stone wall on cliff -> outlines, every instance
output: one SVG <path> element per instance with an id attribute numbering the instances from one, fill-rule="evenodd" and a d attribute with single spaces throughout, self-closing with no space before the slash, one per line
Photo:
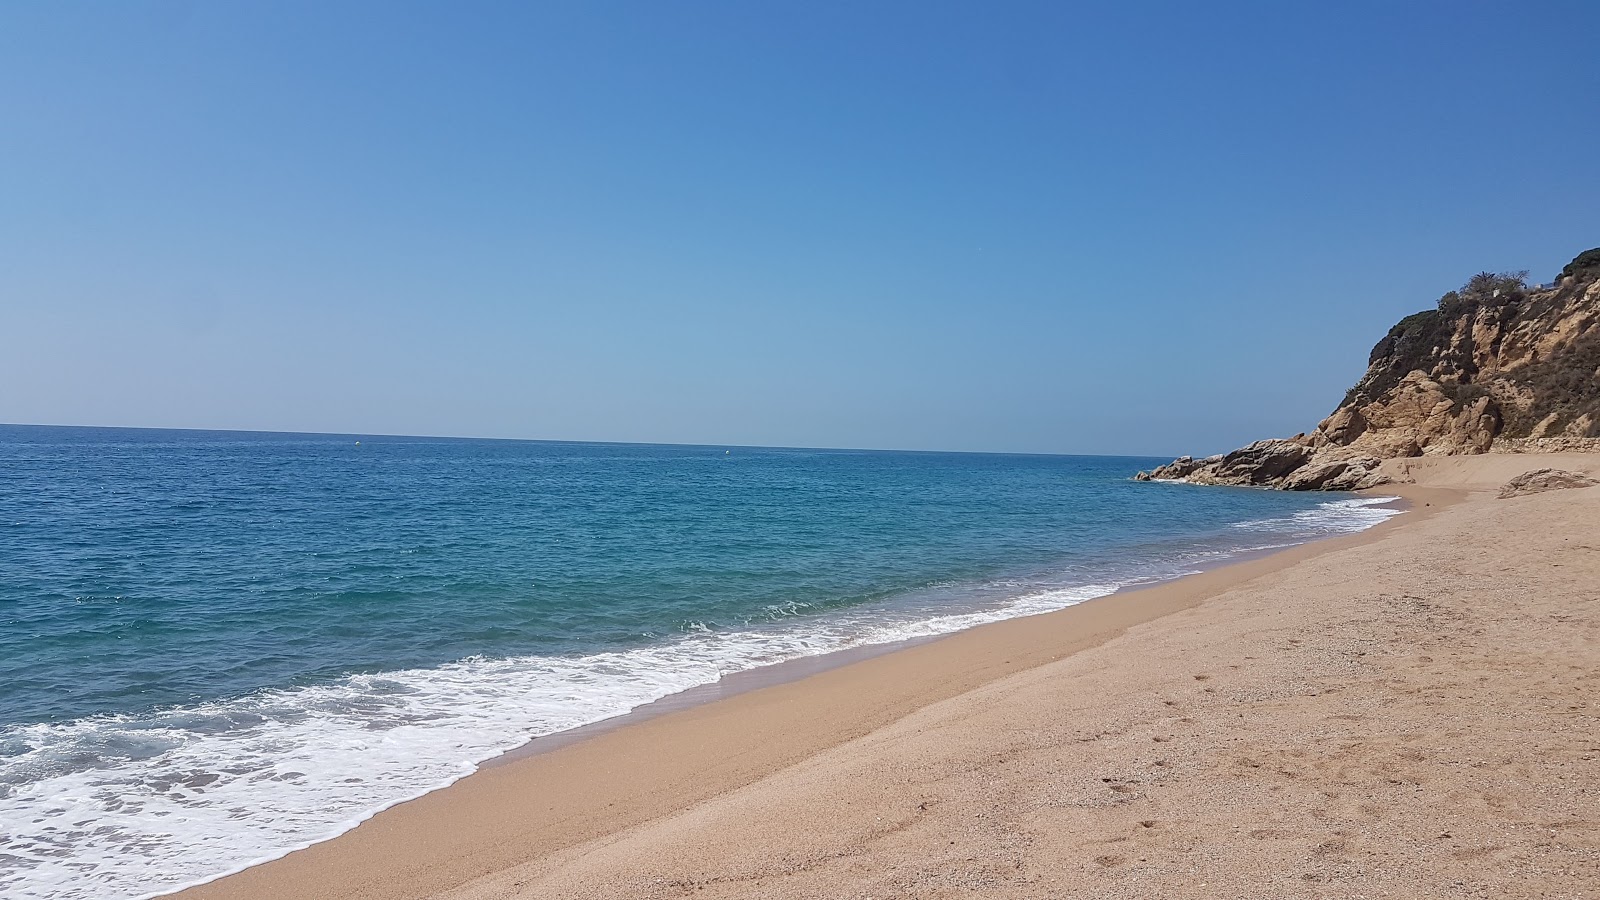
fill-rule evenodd
<path id="1" fill-rule="evenodd" d="M 1351 490 L 1384 483 L 1377 467 L 1383 459 L 1438 454 L 1466 454 L 1600 439 L 1600 250 L 1580 254 L 1549 287 L 1527 288 L 1521 274 L 1482 273 L 1440 299 L 1436 308 L 1409 316 L 1394 326 L 1371 351 L 1367 371 L 1333 412 L 1310 433 L 1258 442 L 1231 453 L 1198 460 L 1186 457 L 1135 477 L 1143 480 L 1179 480 L 1193 483 L 1267 486 L 1300 490 Z"/>

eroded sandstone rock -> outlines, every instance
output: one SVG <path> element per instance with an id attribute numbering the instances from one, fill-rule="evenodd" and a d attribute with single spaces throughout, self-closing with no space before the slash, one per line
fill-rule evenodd
<path id="1" fill-rule="evenodd" d="M 1385 483 L 1377 464 L 1388 458 L 1485 453 L 1502 447 L 1519 452 L 1600 441 L 1600 251 L 1585 252 L 1565 268 L 1555 286 L 1528 290 L 1519 275 L 1480 274 L 1458 292 L 1449 292 L 1433 309 L 1404 318 L 1373 347 L 1366 372 L 1340 405 L 1309 434 L 1286 439 L 1260 441 L 1228 454 L 1197 460 L 1187 456 L 1139 476 L 1142 480 L 1171 479 L 1201 484 L 1254 485 L 1299 490 L 1350 490 Z"/>
<path id="2" fill-rule="evenodd" d="M 1600 481 L 1583 474 L 1551 468 L 1543 468 L 1523 473 L 1508 481 L 1499 491 L 1498 498 L 1503 499 L 1552 490 L 1587 487 L 1597 485 Z"/>

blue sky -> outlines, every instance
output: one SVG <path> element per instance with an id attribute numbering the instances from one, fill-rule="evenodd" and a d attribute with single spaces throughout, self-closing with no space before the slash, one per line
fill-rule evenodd
<path id="1" fill-rule="evenodd" d="M 184 3 L 5 4 L 0 21 L 0 421 L 740 444 L 1154 454 L 1213 451 L 1310 428 L 1337 403 L 1387 326 L 1482 269 L 1523 269 L 1544 280 L 1600 237 L 1595 217 L 1600 129 L 1599 6 L 1589 3 L 1116 4 L 1016 3 Z"/>

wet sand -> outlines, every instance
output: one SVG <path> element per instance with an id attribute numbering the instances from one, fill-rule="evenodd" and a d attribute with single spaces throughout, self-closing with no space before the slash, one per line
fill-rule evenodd
<path id="1" fill-rule="evenodd" d="M 346 835 L 178 895 L 185 897 L 732 897 L 1389 896 L 1597 896 L 1600 883 L 1600 721 L 1589 698 L 1600 685 L 1600 487 L 1500 500 L 1485 492 L 1512 475 L 1549 464 L 1600 473 L 1600 457 L 1561 454 L 1414 461 L 1405 487 L 1412 511 L 1363 534 L 1319 542 L 1041 616 L 1002 622 L 604 729 L 489 767 L 450 787 L 381 813 Z"/>

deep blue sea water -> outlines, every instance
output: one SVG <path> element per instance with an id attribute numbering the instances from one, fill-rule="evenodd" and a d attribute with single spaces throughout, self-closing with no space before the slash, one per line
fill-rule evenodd
<path id="1" fill-rule="evenodd" d="M 379 809 L 443 785 L 529 738 L 600 720 L 725 674 L 793 658 L 947 632 L 993 620 L 1057 609 L 1125 586 L 1171 578 L 1246 552 L 1362 529 L 1392 514 L 1369 498 L 1134 483 L 1128 477 L 1155 459 L 587 444 L 353 436 L 0 426 L 0 897 L 121 898 L 162 893 L 339 833 Z"/>

